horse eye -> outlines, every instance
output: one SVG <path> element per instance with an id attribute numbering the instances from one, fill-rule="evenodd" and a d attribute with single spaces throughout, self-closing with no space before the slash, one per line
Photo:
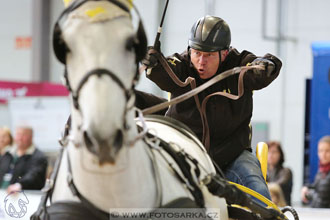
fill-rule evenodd
<path id="1" fill-rule="evenodd" d="M 126 41 L 126 50 L 131 51 L 134 49 L 135 43 L 135 38 L 136 37 L 133 36 L 129 37 Z"/>

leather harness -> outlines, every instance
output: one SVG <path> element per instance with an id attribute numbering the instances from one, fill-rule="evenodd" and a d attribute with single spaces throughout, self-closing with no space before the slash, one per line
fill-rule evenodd
<path id="1" fill-rule="evenodd" d="M 143 139 L 150 149 L 156 149 L 165 160 L 182 184 L 184 184 L 191 193 L 194 198 L 194 201 L 188 198 L 178 198 L 186 202 L 185 205 L 190 204 L 188 208 L 204 208 L 205 204 L 204 198 L 201 190 L 194 180 L 191 170 L 192 168 L 198 179 L 200 173 L 198 161 L 182 151 L 176 151 L 171 144 L 148 132 Z M 47 206 L 48 199 L 51 199 L 56 182 L 56 180 L 63 155 L 63 151 L 66 146 L 64 144 L 61 149 L 60 154 L 56 162 L 52 173 L 50 179 L 47 179 L 45 186 L 42 190 L 44 194 L 42 195 L 40 204 L 36 212 L 31 217 L 32 220 L 48 219 L 52 219 L 52 213 L 58 214 L 62 208 L 68 205 L 84 207 L 86 212 L 88 209 L 88 215 L 92 215 L 99 219 L 110 219 L 111 214 L 103 211 L 94 206 L 91 202 L 80 193 L 76 186 L 72 177 L 72 172 L 69 154 L 67 154 L 68 164 L 68 174 L 67 179 L 68 185 L 72 193 L 79 198 L 80 203 L 70 202 L 59 202 Z M 171 156 L 180 169 L 180 172 L 175 168 L 172 163 L 165 158 L 165 153 Z M 170 123 L 175 128 L 175 124 L 166 121 L 165 117 L 158 116 L 158 122 L 166 124 Z M 66 125 L 64 134 L 68 135 L 69 133 L 71 121 L 69 117 Z M 189 137 L 190 132 L 182 128 L 177 130 L 185 135 Z M 172 203 L 163 205 L 161 201 L 158 206 L 159 208 L 170 207 L 175 208 L 170 204 Z M 65 135 L 60 143 L 69 143 L 63 140 L 67 138 Z M 158 165 L 153 164 L 153 169 Z M 194 167 L 191 167 L 190 163 L 194 164 Z M 174 207 L 178 208 L 179 203 Z M 137 128 L 141 131 L 142 127 Z M 75 211 L 71 213 L 74 215 Z"/>

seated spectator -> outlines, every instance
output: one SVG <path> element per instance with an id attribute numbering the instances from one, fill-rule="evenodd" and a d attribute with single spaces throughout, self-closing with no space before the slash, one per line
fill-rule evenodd
<path id="1" fill-rule="evenodd" d="M 283 151 L 279 142 L 275 141 L 272 141 L 266 144 L 268 144 L 268 161 L 267 180 L 269 183 L 274 182 L 280 185 L 284 195 L 286 203 L 291 206 L 291 194 L 293 182 L 292 173 L 290 169 L 283 166 L 283 164 L 285 160 Z"/>
<path id="2" fill-rule="evenodd" d="M 319 140 L 318 145 L 319 168 L 314 180 L 313 184 L 309 186 L 304 186 L 302 189 L 301 194 L 303 202 L 306 203 L 310 202 L 310 206 L 314 208 L 330 208 L 330 151 L 330 136 L 324 136 Z"/>
<path id="3" fill-rule="evenodd" d="M 10 131 L 7 127 L 0 127 L 0 157 L 2 157 L 5 153 L 11 147 L 13 143 L 13 138 Z"/>
<path id="4" fill-rule="evenodd" d="M 269 183 L 268 185 L 268 189 L 269 189 L 272 201 L 278 206 L 281 207 L 283 207 L 287 205 L 285 199 L 283 192 L 279 184 L 275 183 Z"/>
<path id="5" fill-rule="evenodd" d="M 33 138 L 33 131 L 31 127 L 22 127 L 24 126 L 16 128 L 15 141 L 15 145 L 8 151 L 2 156 L 0 167 L 0 183 L 2 189 L 7 189 L 8 193 L 19 191 L 23 189 L 37 190 L 42 188 L 44 185 L 46 177 L 47 163 L 47 159 L 41 151 L 37 149 L 32 140 Z"/>

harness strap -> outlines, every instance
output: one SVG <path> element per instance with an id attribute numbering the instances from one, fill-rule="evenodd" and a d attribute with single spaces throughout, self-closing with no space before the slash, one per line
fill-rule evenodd
<path id="1" fill-rule="evenodd" d="M 192 175 L 191 174 L 191 167 L 187 161 L 185 160 L 187 159 L 182 152 L 178 152 L 174 151 L 172 147 L 168 144 L 165 142 L 161 140 L 161 142 L 164 142 L 163 145 L 164 150 L 171 155 L 180 168 L 183 174 L 193 188 L 193 189 L 188 188 L 194 197 L 198 206 L 203 207 L 205 207 L 205 203 L 204 198 L 202 192 L 199 187 L 193 179 Z"/>
<path id="2" fill-rule="evenodd" d="M 105 220 L 109 220 L 110 218 L 110 214 L 99 209 L 81 194 L 75 185 L 73 180 L 72 171 L 69 154 L 67 154 L 68 164 L 68 174 L 67 179 L 68 185 L 70 189 L 74 196 L 77 196 L 80 200 L 83 206 L 85 207 L 93 213 L 98 219 Z"/>
<path id="3" fill-rule="evenodd" d="M 188 164 L 187 159 L 190 159 L 184 153 L 179 151 L 175 151 L 170 144 L 158 137 L 157 137 L 150 133 L 147 133 L 148 138 L 156 139 L 160 142 L 159 147 L 160 147 L 166 151 L 173 159 L 179 167 L 183 175 L 186 180 L 183 179 L 183 178 L 177 171 L 169 161 L 161 154 L 164 158 L 175 174 L 182 183 L 187 185 L 188 190 L 190 191 L 195 200 L 197 205 L 200 207 L 205 207 L 205 203 L 203 194 L 196 182 L 195 182 L 191 173 L 191 167 L 189 163 Z M 146 141 L 147 144 L 151 147 L 152 147 L 148 141 Z M 200 171 L 194 171 L 199 175 Z M 196 161 L 191 161 L 195 164 Z M 196 166 L 196 169 L 198 169 L 198 166 Z"/>
<path id="4" fill-rule="evenodd" d="M 31 217 L 31 220 L 40 220 L 42 215 L 48 216 L 46 205 L 49 197 L 51 199 L 54 188 L 56 181 L 58 173 L 62 158 L 64 149 L 63 146 L 60 150 L 60 154 L 55 163 L 53 172 L 51 174 L 50 178 L 46 180 L 45 186 L 44 186 L 42 190 L 43 194 L 37 210 Z"/>

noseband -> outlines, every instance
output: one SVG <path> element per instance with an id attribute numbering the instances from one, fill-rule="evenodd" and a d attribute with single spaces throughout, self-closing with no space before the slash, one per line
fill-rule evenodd
<path id="1" fill-rule="evenodd" d="M 73 104 L 76 109 L 80 111 L 79 100 L 79 95 L 81 90 L 90 77 L 95 75 L 99 77 L 99 78 L 103 75 L 109 76 L 124 92 L 126 100 L 127 103 L 132 96 L 133 94 L 134 82 L 130 89 L 126 89 L 122 81 L 112 72 L 106 69 L 100 68 L 89 71 L 86 75 L 85 75 L 79 83 L 76 91 L 75 91 L 70 87 L 71 88 L 67 88 L 71 91 L 73 100 Z"/>

